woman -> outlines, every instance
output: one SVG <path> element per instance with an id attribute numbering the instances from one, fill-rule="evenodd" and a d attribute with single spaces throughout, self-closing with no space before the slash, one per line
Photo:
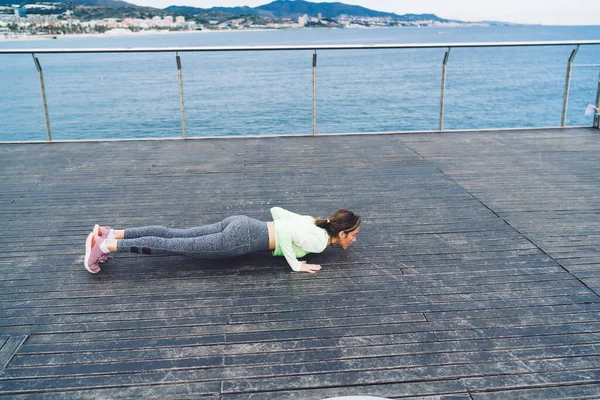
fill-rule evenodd
<path id="1" fill-rule="evenodd" d="M 296 214 L 279 207 L 275 207 L 270 210 L 273 218 L 272 222 L 264 222 L 245 216 L 231 216 L 215 224 L 186 229 L 176 229 L 154 226 L 117 230 L 96 225 L 87 238 L 84 265 L 89 272 L 94 274 L 100 271 L 99 263 L 107 262 L 112 252 L 130 252 L 147 254 L 158 253 L 172 253 L 207 259 L 235 257 L 263 250 L 271 250 L 274 256 L 284 256 L 293 271 L 314 273 L 321 269 L 319 265 L 297 260 L 309 253 L 321 253 L 328 246 L 339 246 L 346 250 L 356 240 L 361 220 L 359 216 L 350 211 L 343 209 L 336 211 L 329 219 L 316 219 Z"/>

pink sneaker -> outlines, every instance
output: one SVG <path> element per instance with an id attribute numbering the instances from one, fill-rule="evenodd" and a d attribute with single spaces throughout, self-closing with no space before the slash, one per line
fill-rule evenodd
<path id="1" fill-rule="evenodd" d="M 92 232 L 97 236 L 99 236 L 105 239 L 107 238 L 111 230 L 112 230 L 110 226 L 100 226 L 97 224 L 95 224 L 93 229 Z"/>
<path id="2" fill-rule="evenodd" d="M 111 231 L 113 229 L 109 226 L 100 226 L 97 224 L 95 224 L 93 229 L 92 232 L 96 236 L 102 237 L 102 238 L 106 239 Z M 103 255 L 99 260 L 100 263 L 104 263 L 113 258 L 111 255 Z"/>
<path id="3" fill-rule="evenodd" d="M 110 253 L 103 253 L 100 246 L 104 240 L 104 238 L 95 235 L 92 231 L 88 236 L 86 240 L 85 254 L 84 263 L 85 268 L 91 273 L 96 274 L 102 269 L 98 266 L 102 259 L 106 260 Z"/>

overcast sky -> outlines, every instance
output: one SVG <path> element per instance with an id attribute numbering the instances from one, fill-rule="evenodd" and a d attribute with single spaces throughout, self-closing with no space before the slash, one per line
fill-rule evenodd
<path id="1" fill-rule="evenodd" d="M 600 0 L 462 0 L 341 0 L 342 3 L 358 5 L 379 11 L 392 12 L 399 14 L 414 13 L 433 13 L 442 18 L 470 21 L 494 20 L 519 23 L 553 25 L 600 25 Z M 172 5 L 183 5 L 204 8 L 219 6 L 229 7 L 246 5 L 252 7 L 270 3 L 272 0 L 124 0 L 134 4 L 162 8 Z M 315 0 L 311 2 L 322 2 Z"/>

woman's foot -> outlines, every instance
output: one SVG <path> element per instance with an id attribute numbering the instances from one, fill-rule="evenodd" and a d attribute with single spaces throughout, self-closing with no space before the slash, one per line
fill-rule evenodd
<path id="1" fill-rule="evenodd" d="M 110 252 L 103 252 L 100 247 L 105 239 L 99 236 L 96 236 L 92 231 L 88 236 L 86 240 L 85 250 L 84 265 L 89 272 L 93 274 L 99 273 L 101 269 L 99 266 L 99 262 L 105 262 L 109 256 Z"/>
<path id="2" fill-rule="evenodd" d="M 109 226 L 100 226 L 97 224 L 95 224 L 93 229 L 92 232 L 96 236 L 102 237 L 104 239 L 110 238 L 110 236 L 114 237 L 114 233 L 111 236 L 112 228 Z M 100 263 L 104 263 L 113 258 L 112 256 L 108 255 L 101 257 L 99 261 Z"/>
<path id="3" fill-rule="evenodd" d="M 93 233 L 97 236 L 99 236 L 105 239 L 109 237 L 109 235 L 112 230 L 110 226 L 100 226 L 97 224 L 95 224 L 93 229 L 92 232 Z"/>

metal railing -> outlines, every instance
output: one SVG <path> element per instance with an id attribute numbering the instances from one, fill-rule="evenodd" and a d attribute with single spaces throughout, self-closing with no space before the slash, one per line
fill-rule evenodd
<path id="1" fill-rule="evenodd" d="M 557 41 L 454 43 L 396 44 L 382 44 L 362 45 L 358 44 L 340 45 L 307 45 L 273 46 L 189 47 L 165 48 L 94 48 L 72 49 L 0 49 L 0 54 L 31 54 L 39 75 L 48 142 L 52 140 L 52 135 L 42 66 L 36 54 L 71 54 L 94 53 L 175 53 L 177 71 L 178 75 L 182 134 L 183 139 L 187 138 L 182 66 L 180 53 L 191 52 L 254 52 L 277 51 L 314 51 L 312 58 L 312 134 L 317 136 L 317 57 L 318 51 L 329 50 L 356 50 L 429 49 L 442 48 L 446 49 L 442 63 L 441 90 L 439 110 L 439 132 L 444 131 L 444 115 L 447 79 L 446 71 L 451 49 L 456 48 L 530 47 L 551 46 L 574 46 L 567 61 L 567 65 L 562 106 L 561 127 L 565 127 L 569 98 L 572 71 L 573 67 L 600 67 L 600 65 L 573 65 L 574 61 L 580 46 L 595 45 L 600 45 L 600 40 L 586 40 L 582 41 Z M 599 75 L 593 126 L 600 129 L 600 77 Z"/>

